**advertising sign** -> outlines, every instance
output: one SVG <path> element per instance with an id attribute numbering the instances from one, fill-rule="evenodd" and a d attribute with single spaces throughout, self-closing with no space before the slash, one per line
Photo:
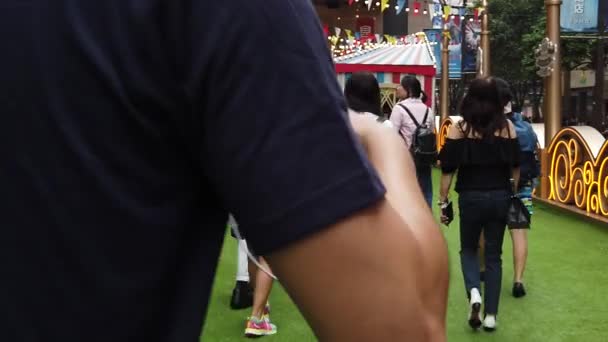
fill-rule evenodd
<path id="1" fill-rule="evenodd" d="M 599 0 L 563 0 L 561 8 L 561 13 L 560 24 L 562 32 L 581 33 L 598 33 L 598 22 Z"/>
<path id="2" fill-rule="evenodd" d="M 462 33 L 460 16 L 451 16 L 446 23 L 448 29 L 450 34 L 449 55 L 449 75 L 451 79 L 460 79 L 462 76 Z"/>
<path id="3" fill-rule="evenodd" d="M 440 78 L 441 74 L 442 60 L 441 46 L 442 38 L 442 31 L 439 29 L 425 29 L 424 31 L 431 46 L 436 62 L 436 78 Z"/>
<path id="4" fill-rule="evenodd" d="M 462 62 L 462 69 L 465 73 L 477 71 L 477 57 L 481 39 L 481 26 L 479 21 L 473 19 L 473 17 L 467 17 L 463 22 L 463 40 L 462 49 L 463 53 Z"/>

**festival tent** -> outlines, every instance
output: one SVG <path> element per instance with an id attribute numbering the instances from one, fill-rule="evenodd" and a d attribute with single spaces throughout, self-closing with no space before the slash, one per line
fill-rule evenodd
<path id="1" fill-rule="evenodd" d="M 428 98 L 427 105 L 434 107 L 435 85 L 435 77 L 436 73 L 435 60 L 432 50 L 427 42 L 403 45 L 393 45 L 381 44 L 369 50 L 335 58 L 337 77 L 339 83 L 343 90 L 346 80 L 355 72 L 364 71 L 371 72 L 375 74 L 383 90 L 383 105 L 387 100 L 385 90 L 392 88 L 394 90 L 404 76 L 413 74 L 420 80 L 422 87 Z M 388 101 L 391 106 L 395 104 Z"/>

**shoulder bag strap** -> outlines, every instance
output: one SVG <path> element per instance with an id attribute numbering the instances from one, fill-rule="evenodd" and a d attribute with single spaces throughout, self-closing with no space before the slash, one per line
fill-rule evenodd
<path id="1" fill-rule="evenodd" d="M 412 120 L 418 129 L 421 126 L 416 119 L 408 108 L 402 104 L 398 104 L 399 106 L 405 110 Z M 425 119 L 426 121 L 426 118 Z"/>

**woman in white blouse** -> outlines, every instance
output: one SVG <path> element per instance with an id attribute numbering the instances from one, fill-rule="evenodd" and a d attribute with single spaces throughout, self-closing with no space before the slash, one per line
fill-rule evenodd
<path id="1" fill-rule="evenodd" d="M 346 83 L 344 92 L 349 108 L 349 112 L 367 116 L 375 118 L 379 122 L 388 127 L 393 127 L 392 123 L 384 118 L 384 116 L 382 112 L 380 90 L 377 80 L 373 74 L 368 72 L 356 72 L 358 73 L 353 73 Z"/>
<path id="2" fill-rule="evenodd" d="M 390 120 L 403 139 L 406 146 L 409 149 L 412 143 L 412 138 L 416 131 L 417 127 L 415 121 L 419 124 L 425 124 L 428 128 L 434 129 L 434 115 L 427 105 L 421 100 L 426 97 L 422 89 L 419 80 L 414 76 L 406 76 L 402 80 L 400 85 L 397 90 L 397 96 L 403 100 L 394 107 L 391 115 Z M 416 169 L 417 177 L 422 191 L 429 206 L 432 207 L 432 198 L 433 192 L 432 187 L 431 164 L 417 164 Z M 408 113 L 405 108 L 411 112 Z"/>

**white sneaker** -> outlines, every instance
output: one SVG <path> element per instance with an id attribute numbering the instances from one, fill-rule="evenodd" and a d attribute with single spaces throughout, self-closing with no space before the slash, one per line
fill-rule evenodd
<path id="1" fill-rule="evenodd" d="M 472 329 L 479 329 L 482 325 L 480 313 L 481 309 L 482 300 L 480 292 L 477 288 L 472 288 L 470 295 L 470 311 L 468 317 L 468 322 Z"/>
<path id="2" fill-rule="evenodd" d="M 496 320 L 496 316 L 494 315 L 486 315 L 483 323 L 483 327 L 485 331 L 492 331 L 496 330 L 497 323 Z"/>

